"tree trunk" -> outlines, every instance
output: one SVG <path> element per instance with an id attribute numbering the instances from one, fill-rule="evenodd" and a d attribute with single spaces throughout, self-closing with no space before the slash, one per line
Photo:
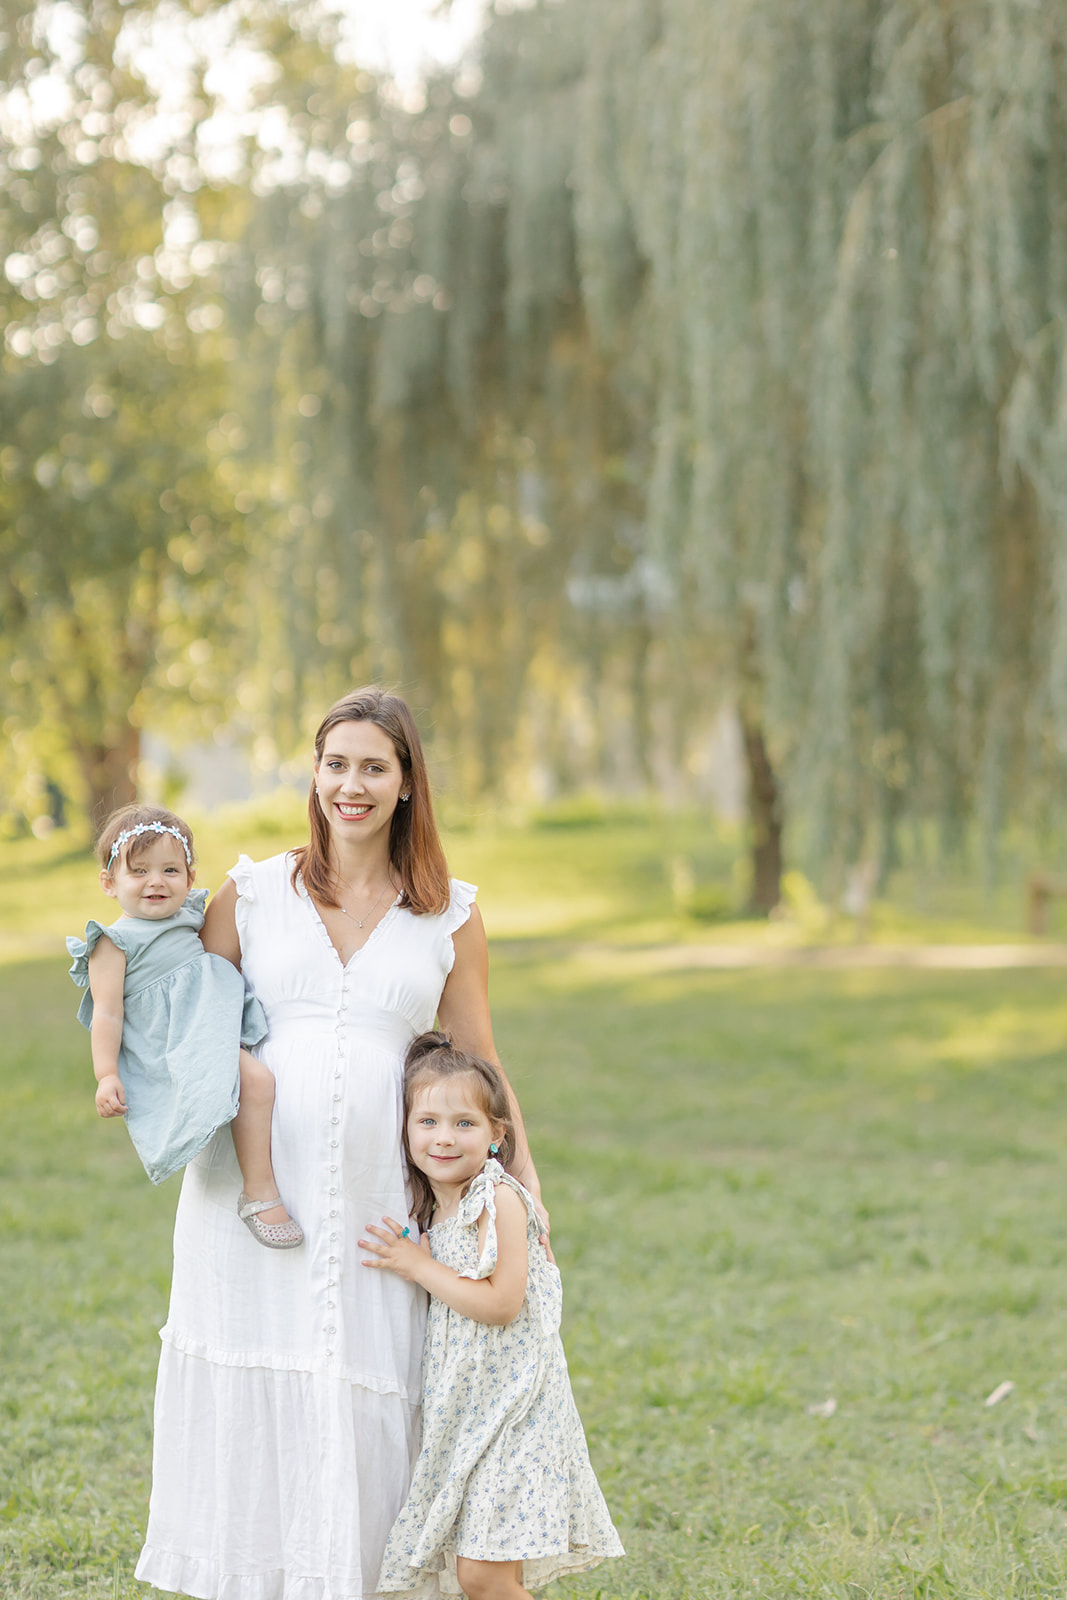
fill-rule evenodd
<path id="1" fill-rule="evenodd" d="M 767 916 L 780 902 L 782 865 L 782 823 L 780 790 L 769 757 L 761 726 L 751 715 L 742 709 L 741 722 L 748 777 L 748 808 L 752 872 L 749 905 L 750 912 Z"/>
<path id="2" fill-rule="evenodd" d="M 88 797 L 89 815 L 94 834 L 98 833 L 108 815 L 117 808 L 135 801 L 137 797 L 137 768 L 140 750 L 140 730 L 126 723 L 117 744 L 81 744 L 77 751 Z"/>

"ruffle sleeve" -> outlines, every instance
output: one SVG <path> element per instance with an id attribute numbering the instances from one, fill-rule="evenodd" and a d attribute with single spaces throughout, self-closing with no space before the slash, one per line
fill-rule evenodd
<path id="1" fill-rule="evenodd" d="M 518 1181 L 505 1171 L 498 1161 L 490 1159 L 482 1170 L 473 1180 L 457 1211 L 457 1221 L 460 1226 L 477 1226 L 484 1211 L 487 1218 L 486 1235 L 476 1270 L 472 1272 L 460 1272 L 459 1276 L 480 1280 L 490 1276 L 497 1266 L 497 1246 L 495 1190 L 497 1185 L 502 1183 L 515 1190 L 526 1203 L 529 1223 L 540 1233 L 541 1225 L 532 1196 Z"/>
<path id="2" fill-rule="evenodd" d="M 77 1015 L 77 1020 L 87 1028 L 91 1028 L 93 1012 L 93 1003 L 89 988 L 89 959 L 101 936 L 108 937 L 123 954 L 127 954 L 120 930 L 92 920 L 87 924 L 84 940 L 72 935 L 66 938 L 67 950 L 74 960 L 68 972 L 76 985 L 85 990 Z"/>
<path id="3" fill-rule="evenodd" d="M 235 921 L 240 945 L 243 953 L 245 945 L 248 925 L 249 909 L 255 898 L 254 881 L 256 865 L 248 855 L 241 854 L 235 866 L 228 871 L 227 875 L 235 884 L 238 897 L 235 906 Z M 266 1016 L 260 1003 L 251 991 L 246 978 L 245 983 L 245 996 L 241 1035 L 241 1044 L 247 1048 L 253 1048 L 269 1033 Z"/>
<path id="4" fill-rule="evenodd" d="M 182 909 L 198 919 L 197 927 L 198 931 L 203 925 L 209 893 L 207 888 L 196 888 L 191 890 L 184 901 Z"/>
<path id="5" fill-rule="evenodd" d="M 243 950 L 247 931 L 248 919 L 248 908 L 255 899 L 254 884 L 254 872 L 255 864 L 247 854 L 241 854 L 235 866 L 228 871 L 227 875 L 235 884 L 238 897 L 235 906 L 235 919 L 239 942 Z"/>
<path id="6" fill-rule="evenodd" d="M 84 940 L 72 935 L 66 938 L 66 945 L 68 952 L 74 959 L 68 973 L 79 988 L 88 988 L 90 982 L 88 967 L 89 959 L 101 936 L 109 937 L 119 950 L 126 954 L 126 948 L 119 930 L 92 920 L 87 924 Z"/>
<path id="7" fill-rule="evenodd" d="M 469 920 L 471 909 L 477 894 L 477 886 L 453 877 L 450 881 L 451 898 L 449 906 L 442 915 L 442 926 L 451 947 L 452 935 Z M 452 948 L 448 968 L 449 973 L 454 963 L 454 948 Z"/>

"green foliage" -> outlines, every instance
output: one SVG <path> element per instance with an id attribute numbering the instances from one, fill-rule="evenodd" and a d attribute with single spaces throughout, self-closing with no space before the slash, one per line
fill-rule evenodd
<path id="1" fill-rule="evenodd" d="M 480 72 L 429 83 L 420 109 L 338 57 L 336 20 L 319 4 L 191 7 L 188 117 L 144 141 L 159 87 L 138 77 L 131 36 L 165 25 L 169 8 L 79 0 L 66 36 L 47 7 L 9 8 L 8 152 L 0 192 L 9 237 L 2 406 L 19 434 L 4 461 L 0 525 L 16 578 L 5 600 L 17 686 L 4 696 L 10 734 L 55 766 L 78 737 L 116 747 L 125 700 L 136 723 L 185 707 L 190 726 L 228 717 L 271 767 L 306 740 L 308 710 L 364 676 L 402 683 L 463 791 L 527 802 L 536 794 L 683 790 L 719 703 L 731 699 L 762 738 L 813 862 L 893 866 L 904 827 L 935 825 L 946 849 L 976 820 L 991 853 L 1008 820 L 1042 825 L 1054 811 L 1067 732 L 1062 383 L 1064 21 L 1060 10 L 1003 0 L 858 6 L 833 0 L 567 0 L 494 10 L 480 45 Z M 210 22 L 260 66 L 240 135 L 225 159 L 211 153 Z M 69 110 L 29 119 L 29 89 L 44 77 L 68 85 Z M 129 662 L 108 704 L 101 663 Z M 38 585 L 71 551 L 73 578 Z M 76 660 L 73 689 L 47 662 Z M 103 600 L 83 572 L 111 577 Z"/>
<path id="2" fill-rule="evenodd" d="M 738 915 L 734 894 L 727 888 L 718 884 L 701 884 L 685 897 L 683 908 L 689 916 L 700 922 L 719 922 L 731 920 Z"/>
<path id="3" fill-rule="evenodd" d="M 63 17 L 43 7 L 9 17 L 4 43 L 19 69 L 8 77 L 3 101 L 10 132 L 0 179 L 0 221 L 7 247 L 3 299 L 5 346 L 0 370 L 0 547 L 5 573 L 0 605 L 7 769 L 1 775 L 9 789 L 34 765 L 79 788 L 93 813 L 134 792 L 140 726 L 173 710 L 177 689 L 183 705 L 223 707 L 231 669 L 217 626 L 243 570 L 243 529 L 212 448 L 227 430 L 221 344 L 208 275 L 197 267 L 195 218 L 177 201 L 165 158 L 155 172 L 133 149 L 137 125 L 151 114 L 153 99 L 140 79 L 115 64 L 119 35 L 137 16 L 89 0 Z"/>

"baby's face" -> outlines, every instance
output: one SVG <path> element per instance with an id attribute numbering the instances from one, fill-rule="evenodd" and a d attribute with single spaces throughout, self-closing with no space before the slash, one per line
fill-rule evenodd
<path id="1" fill-rule="evenodd" d="M 101 885 L 106 895 L 117 900 L 122 911 L 128 916 L 145 920 L 162 920 L 178 911 L 186 898 L 194 875 L 188 866 L 180 841 L 169 835 L 160 835 L 137 852 L 131 861 L 126 859 L 127 845 L 111 866 L 111 870 L 101 872 Z"/>

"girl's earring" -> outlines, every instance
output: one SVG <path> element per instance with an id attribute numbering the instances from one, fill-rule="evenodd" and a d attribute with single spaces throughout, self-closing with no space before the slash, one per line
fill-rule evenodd
<path id="1" fill-rule="evenodd" d="M 491 1155 L 496 1156 L 499 1152 L 499 1145 L 495 1142 L 490 1144 L 489 1150 Z"/>

